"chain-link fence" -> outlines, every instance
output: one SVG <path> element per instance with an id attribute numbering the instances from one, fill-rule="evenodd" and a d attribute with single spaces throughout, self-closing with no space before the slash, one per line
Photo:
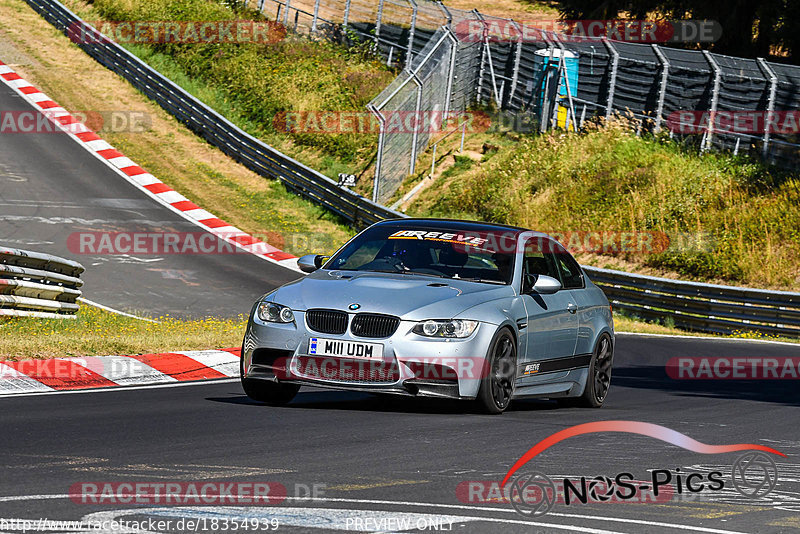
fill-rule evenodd
<path id="1" fill-rule="evenodd" d="M 380 124 L 379 144 L 376 166 L 378 176 L 374 184 L 373 201 L 386 202 L 397 189 L 404 178 L 415 171 L 416 155 L 427 147 L 431 133 L 441 130 L 441 123 L 447 120 L 449 114 L 458 41 L 447 27 L 442 27 L 428 42 L 427 46 L 411 61 L 409 67 L 372 101 L 368 108 L 376 115 Z"/>
<path id="2" fill-rule="evenodd" d="M 542 130 L 553 127 L 580 128 L 592 116 L 608 117 L 619 111 L 635 119 L 637 130 L 665 130 L 704 150 L 715 148 L 762 156 L 767 162 L 794 168 L 800 156 L 800 67 L 753 59 L 735 58 L 718 54 L 646 44 L 565 35 L 546 31 L 523 31 L 523 22 L 487 16 L 477 12 L 452 9 L 439 2 L 422 0 L 255 0 L 262 11 L 296 30 L 372 41 L 387 62 L 405 70 L 371 105 L 383 113 L 425 108 L 425 100 L 417 107 L 414 94 L 423 82 L 422 94 L 450 99 L 435 102 L 455 113 L 477 102 L 513 112 L 535 114 Z M 430 135 L 417 135 L 412 141 L 406 132 L 387 132 L 381 135 L 381 151 L 376 169 L 376 199 L 387 200 L 413 166 L 413 161 L 428 143 Z M 435 73 L 423 80 L 408 73 L 419 68 L 418 57 L 431 51 L 431 43 L 440 43 L 420 72 Z M 500 38 L 489 29 L 504 28 L 504 33 L 518 38 Z M 451 40 L 441 41 L 447 31 L 459 41 L 453 48 Z M 445 78 L 452 89 L 441 92 Z"/>

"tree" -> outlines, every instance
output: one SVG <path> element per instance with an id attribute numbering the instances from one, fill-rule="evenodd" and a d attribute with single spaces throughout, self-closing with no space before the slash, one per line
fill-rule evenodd
<path id="1" fill-rule="evenodd" d="M 600 3 L 590 0 L 560 0 L 559 7 L 562 17 L 566 19 L 612 19 L 616 18 L 676 20 L 683 19 L 716 20 L 722 28 L 722 37 L 713 44 L 688 44 L 683 46 L 691 48 L 704 47 L 723 54 L 747 57 L 786 56 L 790 59 L 800 54 L 800 2 L 796 0 L 606 0 Z"/>

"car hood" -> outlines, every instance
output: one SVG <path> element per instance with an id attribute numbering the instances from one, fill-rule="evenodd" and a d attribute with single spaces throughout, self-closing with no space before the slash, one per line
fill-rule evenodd
<path id="1" fill-rule="evenodd" d="M 270 295 L 269 300 L 287 306 L 297 311 L 304 311 L 311 308 L 320 308 L 348 310 L 351 304 L 359 304 L 358 312 L 368 312 L 394 315 L 406 320 L 443 319 L 455 318 L 473 306 L 492 300 L 516 295 L 510 285 L 500 285 L 416 275 L 347 271 L 335 271 L 319 270 L 302 279 L 289 283 Z"/>

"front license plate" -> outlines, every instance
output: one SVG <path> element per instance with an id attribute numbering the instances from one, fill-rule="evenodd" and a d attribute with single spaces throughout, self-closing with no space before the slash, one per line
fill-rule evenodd
<path id="1" fill-rule="evenodd" d="M 374 360 L 383 358 L 383 344 L 357 342 L 342 340 L 338 340 L 319 338 L 311 338 L 309 342 L 308 355 L 331 356 Z"/>

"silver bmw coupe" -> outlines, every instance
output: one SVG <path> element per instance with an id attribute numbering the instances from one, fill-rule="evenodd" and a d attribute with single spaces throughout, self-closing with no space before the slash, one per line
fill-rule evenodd
<path id="1" fill-rule="evenodd" d="M 610 385 L 615 338 L 611 308 L 603 292 L 593 284 L 565 248 L 546 234 L 515 227 L 474 222 L 434 219 L 397 219 L 378 222 L 355 236 L 332 256 L 306 255 L 297 262 L 308 275 L 264 295 L 252 307 L 242 349 L 241 380 L 245 393 L 252 399 L 274 405 L 291 402 L 302 385 L 403 395 L 441 397 L 473 400 L 488 413 L 502 413 L 514 398 L 552 398 L 569 405 L 599 407 L 605 401 Z"/>

